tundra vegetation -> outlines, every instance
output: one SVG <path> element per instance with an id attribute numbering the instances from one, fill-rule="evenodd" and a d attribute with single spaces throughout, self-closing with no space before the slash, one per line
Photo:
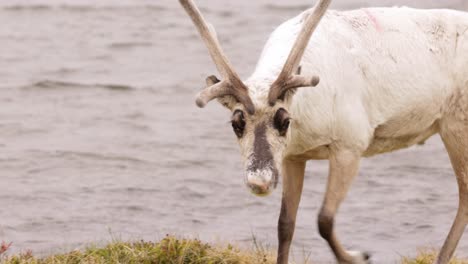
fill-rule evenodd
<path id="1" fill-rule="evenodd" d="M 35 257 L 31 251 L 27 251 L 16 255 L 9 255 L 8 252 L 12 244 L 3 242 L 0 245 L 0 263 L 5 264 L 94 264 L 134 263 L 161 264 L 272 264 L 276 263 L 276 253 L 267 247 L 257 243 L 255 239 L 253 245 L 248 249 L 242 249 L 231 244 L 211 244 L 205 243 L 197 239 L 183 239 L 172 236 L 167 236 L 159 242 L 150 242 L 146 241 L 130 242 L 113 241 L 105 246 L 90 245 L 84 249 L 76 250 L 66 253 L 53 255 L 45 257 Z M 429 251 L 422 251 L 414 258 L 403 257 L 401 261 L 402 264 L 427 264 L 431 263 L 435 260 L 437 255 L 436 251 L 427 250 Z M 300 259 L 290 263 L 304 264 L 302 263 L 313 264 L 313 257 Z M 457 259 L 455 258 L 449 264 L 468 264 L 468 260 Z"/>

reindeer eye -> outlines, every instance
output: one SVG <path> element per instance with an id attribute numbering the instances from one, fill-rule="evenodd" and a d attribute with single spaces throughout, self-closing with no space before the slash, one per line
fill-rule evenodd
<path id="1" fill-rule="evenodd" d="M 243 112 L 240 110 L 236 110 L 233 115 L 231 123 L 234 131 L 237 137 L 240 138 L 242 137 L 245 129 L 246 124 Z"/>
<path id="2" fill-rule="evenodd" d="M 274 126 L 279 132 L 280 136 L 285 136 L 289 127 L 290 123 L 290 118 L 288 113 L 285 109 L 281 108 L 276 112 L 274 119 Z"/>
<path id="3" fill-rule="evenodd" d="M 290 120 L 289 118 L 287 119 L 283 122 L 282 129 L 283 130 L 287 130 L 289 128 Z"/>

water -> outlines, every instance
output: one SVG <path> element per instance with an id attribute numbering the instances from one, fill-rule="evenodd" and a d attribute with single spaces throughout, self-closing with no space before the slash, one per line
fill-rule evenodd
<path id="1" fill-rule="evenodd" d="M 228 123 L 229 114 L 215 103 L 203 110 L 195 108 L 194 96 L 203 86 L 203 78 L 216 71 L 191 23 L 174 0 L 145 1 L 139 0 L 76 1 L 54 0 L 31 1 L 5 0 L 0 3 L 0 232 L 0 240 L 13 241 L 13 253 L 30 249 L 39 254 L 70 250 L 88 243 L 103 243 L 114 238 L 131 239 L 159 239 L 167 233 L 198 237 L 211 241 L 226 241 L 249 245 L 252 235 L 265 244 L 276 245 L 276 225 L 280 203 L 280 189 L 268 198 L 255 198 L 243 187 L 240 158 L 234 136 Z M 441 247 L 455 214 L 457 202 L 456 181 L 440 139 L 436 136 L 424 146 L 365 160 L 360 174 L 337 219 L 337 231 L 346 246 L 373 252 L 375 263 L 395 263 L 401 255 L 414 254 L 418 247 Z M 280 23 L 311 5 L 309 0 L 279 1 L 231 1 L 199 0 L 203 10 L 217 28 L 223 45 L 242 76 L 247 77 L 252 71 L 259 53 L 270 32 Z M 327 171 L 327 162 L 309 162 L 305 189 L 299 214 L 293 252 L 297 261 L 309 252 L 317 263 L 327 263 L 333 260 L 328 248 L 319 236 L 316 227 L 316 216 L 322 200 Z M 420 7 L 447 7 L 468 10 L 468 0 L 435 1 L 342 1 L 334 1 L 334 8 L 344 9 L 358 7 L 402 4 Z M 468 256 L 468 233 L 457 248 L 459 255 Z"/>

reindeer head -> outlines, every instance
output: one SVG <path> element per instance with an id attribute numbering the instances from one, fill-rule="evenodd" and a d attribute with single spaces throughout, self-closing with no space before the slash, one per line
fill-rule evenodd
<path id="1" fill-rule="evenodd" d="M 253 101 L 249 94 L 249 89 L 241 80 L 222 50 L 213 27 L 207 23 L 192 0 L 179 0 L 182 5 L 194 23 L 206 45 L 213 61 L 224 79 L 220 80 L 216 76 L 211 76 L 206 79 L 207 88 L 198 94 L 196 102 L 199 107 L 203 107 L 210 101 L 216 98 L 232 112 L 232 126 L 239 143 L 246 170 L 245 177 L 246 184 L 255 195 L 268 195 L 278 182 L 281 165 L 289 134 L 291 118 L 288 111 L 292 96 L 298 88 L 316 86 L 319 82 L 319 78 L 315 76 L 308 77 L 300 75 L 300 69 L 299 65 L 310 38 L 332 0 L 320 0 L 313 11 L 307 18 L 282 70 L 277 79 L 271 85 L 267 96 L 255 97 Z"/>

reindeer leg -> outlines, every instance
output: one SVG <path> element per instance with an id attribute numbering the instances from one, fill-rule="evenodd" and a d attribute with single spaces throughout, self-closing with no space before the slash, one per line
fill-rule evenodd
<path id="1" fill-rule="evenodd" d="M 330 154 L 330 166 L 327 187 L 325 197 L 318 219 L 319 230 L 321 235 L 329 244 L 337 259 L 340 264 L 354 264 L 369 263 L 369 257 L 366 253 L 345 251 L 337 238 L 333 229 L 335 215 L 341 203 L 345 197 L 353 180 L 358 173 L 360 159 L 360 155 L 351 151 L 345 150 L 340 150 Z"/>
<path id="2" fill-rule="evenodd" d="M 297 212 L 303 187 L 303 182 L 306 163 L 304 162 L 298 162 L 286 160 L 283 163 L 282 173 L 283 177 L 283 193 L 281 210 L 278 225 L 278 238 L 279 242 L 277 262 L 279 264 L 288 264 L 289 251 L 294 232 Z"/>
<path id="3" fill-rule="evenodd" d="M 459 206 L 457 214 L 451 229 L 442 249 L 439 254 L 436 264 L 447 264 L 453 255 L 458 243 L 461 238 L 468 223 L 468 124 L 459 122 L 454 125 L 442 127 L 441 135 L 449 155 L 456 175 L 459 188 Z"/>

